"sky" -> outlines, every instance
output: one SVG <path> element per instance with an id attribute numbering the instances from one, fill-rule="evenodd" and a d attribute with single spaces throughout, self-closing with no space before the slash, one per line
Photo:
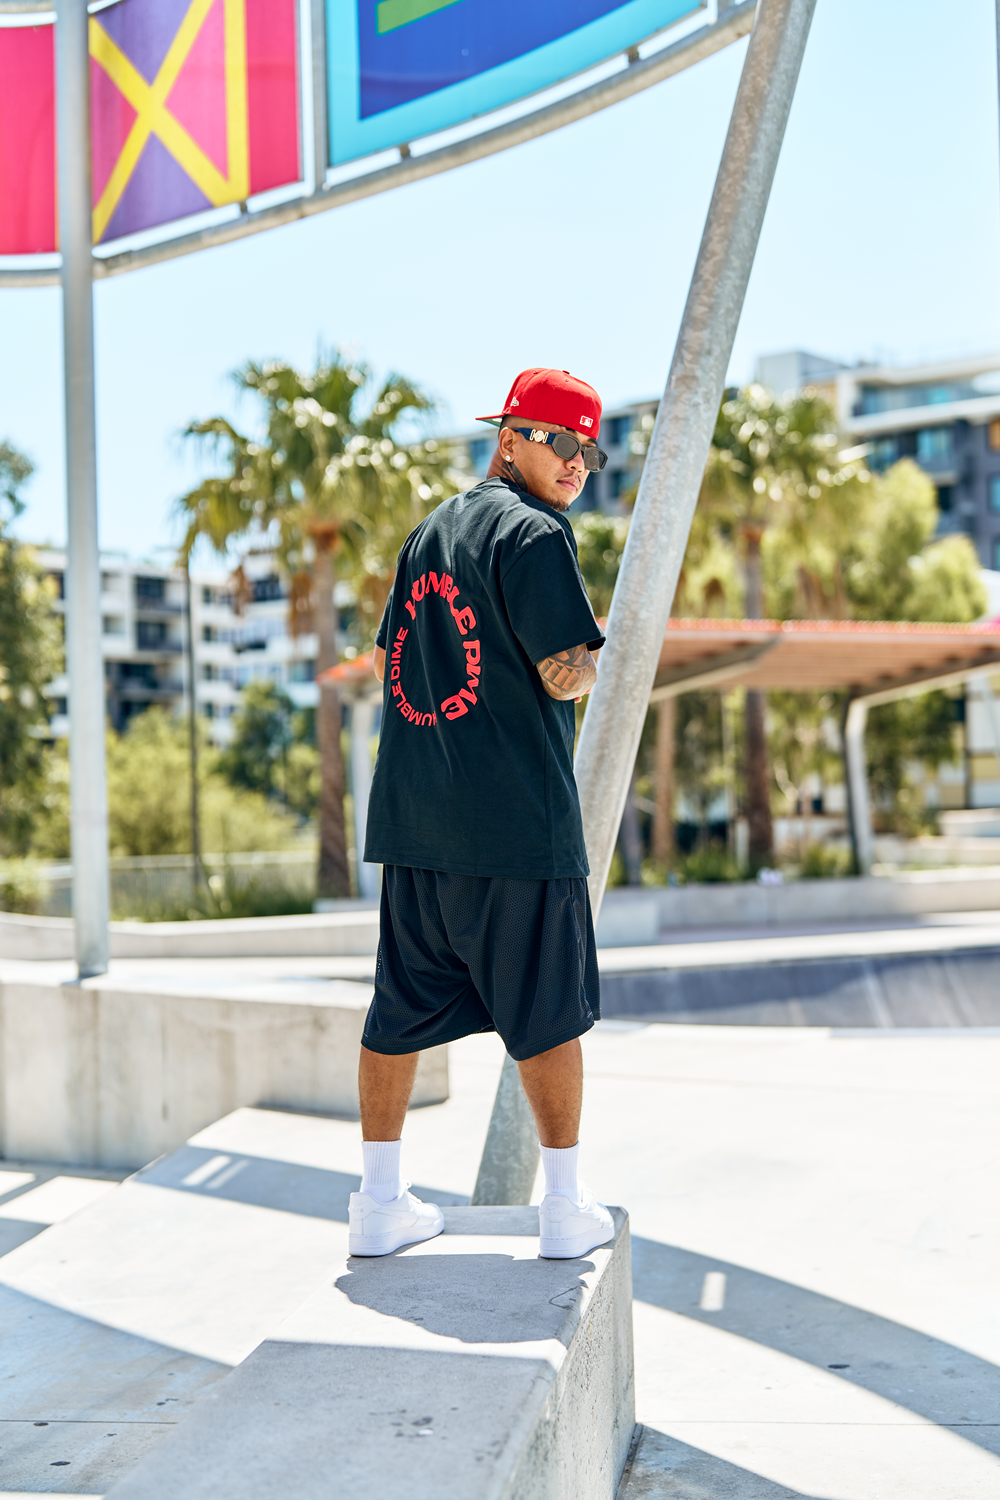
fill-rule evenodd
<path id="1" fill-rule="evenodd" d="M 252 403 L 238 404 L 229 372 L 248 359 L 276 357 L 309 367 L 322 347 L 341 346 L 382 374 L 395 370 L 417 381 L 438 400 L 437 432 L 467 431 L 478 413 L 498 410 L 518 369 L 539 364 L 569 369 L 597 386 L 607 406 L 660 394 L 664 385 L 746 47 L 745 42 L 582 122 L 479 163 L 217 249 L 104 281 L 95 287 L 101 548 L 159 557 L 180 536 L 173 503 L 206 469 L 180 432 L 189 421 L 221 412 L 253 424 Z M 840 359 L 898 363 L 1000 351 L 1000 212 L 994 0 L 964 0 L 947 8 L 927 0 L 819 0 L 731 362 L 730 381 L 746 382 L 760 354 L 801 347 Z M 59 289 L 0 289 L 0 433 L 36 463 L 18 533 L 28 540 L 58 543 L 65 539 Z"/>

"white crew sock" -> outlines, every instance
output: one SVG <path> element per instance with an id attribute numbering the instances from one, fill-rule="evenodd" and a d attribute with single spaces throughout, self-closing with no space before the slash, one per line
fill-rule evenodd
<path id="1" fill-rule="evenodd" d="M 401 1140 L 385 1142 L 362 1141 L 363 1171 L 360 1191 L 383 1203 L 394 1201 L 403 1190 L 400 1174 L 400 1158 Z"/>
<path id="2" fill-rule="evenodd" d="M 579 1142 L 570 1148 L 548 1148 L 540 1146 L 544 1174 L 545 1194 L 558 1194 L 566 1197 L 576 1204 L 580 1201 L 577 1169 Z"/>

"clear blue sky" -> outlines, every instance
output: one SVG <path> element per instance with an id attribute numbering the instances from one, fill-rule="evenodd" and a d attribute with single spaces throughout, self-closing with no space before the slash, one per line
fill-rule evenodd
<path id="1" fill-rule="evenodd" d="M 393 368 L 422 382 L 440 400 L 439 430 L 466 430 L 478 412 L 497 409 L 517 369 L 539 363 L 568 368 L 597 385 L 607 405 L 660 392 L 663 386 L 746 45 L 740 44 L 672 80 L 575 126 L 481 163 L 298 224 L 96 286 L 101 546 L 141 554 L 177 538 L 170 505 L 197 474 L 177 435 L 189 419 L 235 409 L 227 373 L 247 358 L 277 356 L 308 365 L 320 344 L 345 345 L 381 373 Z M 900 361 L 1000 350 L 1000 182 L 993 0 L 944 7 L 929 0 L 820 0 L 735 348 L 730 378 L 746 380 L 759 353 L 800 346 L 845 359 Z M 0 432 L 37 463 L 20 534 L 33 540 L 64 538 L 59 290 L 0 291 Z"/>

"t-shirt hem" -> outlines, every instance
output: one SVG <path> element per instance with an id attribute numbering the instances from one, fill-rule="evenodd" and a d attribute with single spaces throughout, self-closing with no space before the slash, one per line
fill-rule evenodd
<path id="1" fill-rule="evenodd" d="M 374 863 L 486 878 L 499 878 L 533 880 L 588 879 L 590 871 L 587 862 L 566 866 L 531 867 L 473 863 L 467 864 L 451 860 L 437 860 L 428 856 L 388 855 L 366 846 L 363 858 L 366 863 Z"/>

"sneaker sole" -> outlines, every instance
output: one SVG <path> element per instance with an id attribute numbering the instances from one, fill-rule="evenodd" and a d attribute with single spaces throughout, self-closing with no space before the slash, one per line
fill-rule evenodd
<path id="1" fill-rule="evenodd" d="M 405 1229 L 380 1235 L 368 1235 L 350 1234 L 349 1239 L 349 1255 L 354 1256 L 379 1256 L 387 1254 L 406 1245 L 430 1240 L 443 1232 L 444 1222 L 442 1217 L 440 1224 L 425 1231 L 415 1232 L 411 1229 Z"/>
<path id="2" fill-rule="evenodd" d="M 592 1233 L 582 1233 L 573 1237 L 540 1237 L 539 1246 L 540 1258 L 575 1259 L 587 1254 L 592 1250 L 610 1242 L 614 1236 L 614 1228 L 610 1232 L 595 1239 Z"/>

